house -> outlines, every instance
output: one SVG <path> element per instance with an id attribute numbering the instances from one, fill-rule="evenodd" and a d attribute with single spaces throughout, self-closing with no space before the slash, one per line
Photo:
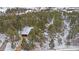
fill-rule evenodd
<path id="1" fill-rule="evenodd" d="M 29 42 L 28 37 L 28 36 L 30 32 L 33 28 L 34 27 L 31 27 L 27 26 L 23 28 L 20 34 L 21 34 L 22 39 L 24 39 L 28 42 L 27 43 Z"/>
<path id="2" fill-rule="evenodd" d="M 21 32 L 20 30 L 20 36 L 19 34 L 20 39 L 18 43 L 16 49 L 15 47 L 15 51 L 20 51 L 21 49 L 21 45 L 24 38 L 27 42 L 28 43 L 29 42 L 28 38 L 27 38 L 30 32 L 33 28 L 34 27 L 29 27 L 27 26 L 23 28 Z"/>
<path id="3" fill-rule="evenodd" d="M 22 37 L 27 37 L 32 29 L 34 28 L 32 27 L 27 26 L 23 28 L 20 34 L 21 34 Z"/>

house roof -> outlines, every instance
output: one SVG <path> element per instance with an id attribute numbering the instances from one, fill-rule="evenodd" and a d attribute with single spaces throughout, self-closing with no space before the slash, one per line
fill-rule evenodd
<path id="1" fill-rule="evenodd" d="M 28 35 L 33 28 L 34 27 L 31 27 L 27 26 L 23 28 L 21 32 L 21 34 L 25 34 Z"/>

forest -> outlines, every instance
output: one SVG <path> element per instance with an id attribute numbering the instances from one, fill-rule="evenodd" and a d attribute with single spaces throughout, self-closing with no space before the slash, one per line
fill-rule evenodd
<path id="1" fill-rule="evenodd" d="M 21 50 L 34 50 L 36 46 L 35 43 L 38 42 L 40 46 L 41 48 L 42 46 L 41 50 L 43 50 L 44 46 L 44 44 L 47 44 L 47 46 L 48 46 L 50 47 L 46 49 L 49 50 L 57 49 L 56 48 L 56 46 L 58 47 L 59 45 L 56 45 L 58 44 L 62 43 L 61 44 L 62 47 L 63 42 L 61 41 L 65 40 L 65 42 L 64 42 L 66 46 L 68 46 L 73 45 L 72 41 L 74 40 L 79 31 L 79 9 L 78 11 L 74 11 L 77 9 L 66 9 L 64 7 L 62 11 L 62 9 L 53 10 L 55 9 L 53 7 L 49 7 L 44 9 L 40 9 L 43 7 L 35 7 L 38 9 L 33 9 L 21 8 L 18 7 L 14 8 L 9 8 L 4 12 L 6 13 L 1 12 L 4 14 L 0 15 L 0 32 L 1 34 L 5 34 L 8 38 L 9 36 L 9 39 L 5 38 L 9 41 L 7 42 L 11 42 L 11 48 L 14 49 L 16 48 L 16 45 L 13 43 L 17 41 L 18 43 L 21 39 L 19 32 L 20 31 L 26 26 L 33 27 L 33 28 L 29 34 L 28 33 L 28 37 L 29 43 L 27 43 L 27 42 L 24 37 L 21 44 Z M 58 43 L 56 44 L 55 42 L 54 40 L 57 40 Z M 47 36 L 44 34 L 47 33 Z M 48 44 L 46 42 L 48 41 L 49 42 Z M 59 35 L 58 36 L 58 37 L 55 36 Z M 64 9 L 66 10 L 65 12 Z M 27 10 L 32 10 L 30 11 Z M 71 12 L 68 11 L 73 11 Z M 69 22 L 69 27 L 68 25 Z M 29 12 L 26 12 L 27 11 Z M 68 24 L 65 24 L 66 23 Z M 66 34 L 67 33 L 69 34 Z M 63 38 L 60 38 L 61 37 Z"/>

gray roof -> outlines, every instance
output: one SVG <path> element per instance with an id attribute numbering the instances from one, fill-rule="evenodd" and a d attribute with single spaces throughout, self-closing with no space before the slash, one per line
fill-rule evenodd
<path id="1" fill-rule="evenodd" d="M 33 28 L 34 27 L 31 27 L 27 26 L 23 28 L 21 32 L 21 34 L 25 34 L 28 35 Z"/>

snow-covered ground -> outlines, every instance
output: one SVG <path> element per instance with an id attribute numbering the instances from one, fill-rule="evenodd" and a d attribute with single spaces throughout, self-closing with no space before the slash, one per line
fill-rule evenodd
<path id="1" fill-rule="evenodd" d="M 12 43 L 8 42 L 5 48 L 5 51 L 12 51 L 14 49 L 11 48 L 11 44 Z"/>
<path id="2" fill-rule="evenodd" d="M 5 13 L 7 9 L 6 7 L 4 8 L 0 8 L 0 11 Z"/>
<path id="3" fill-rule="evenodd" d="M 6 39 L 8 37 L 4 34 L 1 34 L 0 32 L 0 47 Z"/>
<path id="4" fill-rule="evenodd" d="M 66 47 L 61 49 L 59 48 L 55 50 L 66 51 L 79 51 L 79 46 L 68 46 L 70 47 Z"/>

